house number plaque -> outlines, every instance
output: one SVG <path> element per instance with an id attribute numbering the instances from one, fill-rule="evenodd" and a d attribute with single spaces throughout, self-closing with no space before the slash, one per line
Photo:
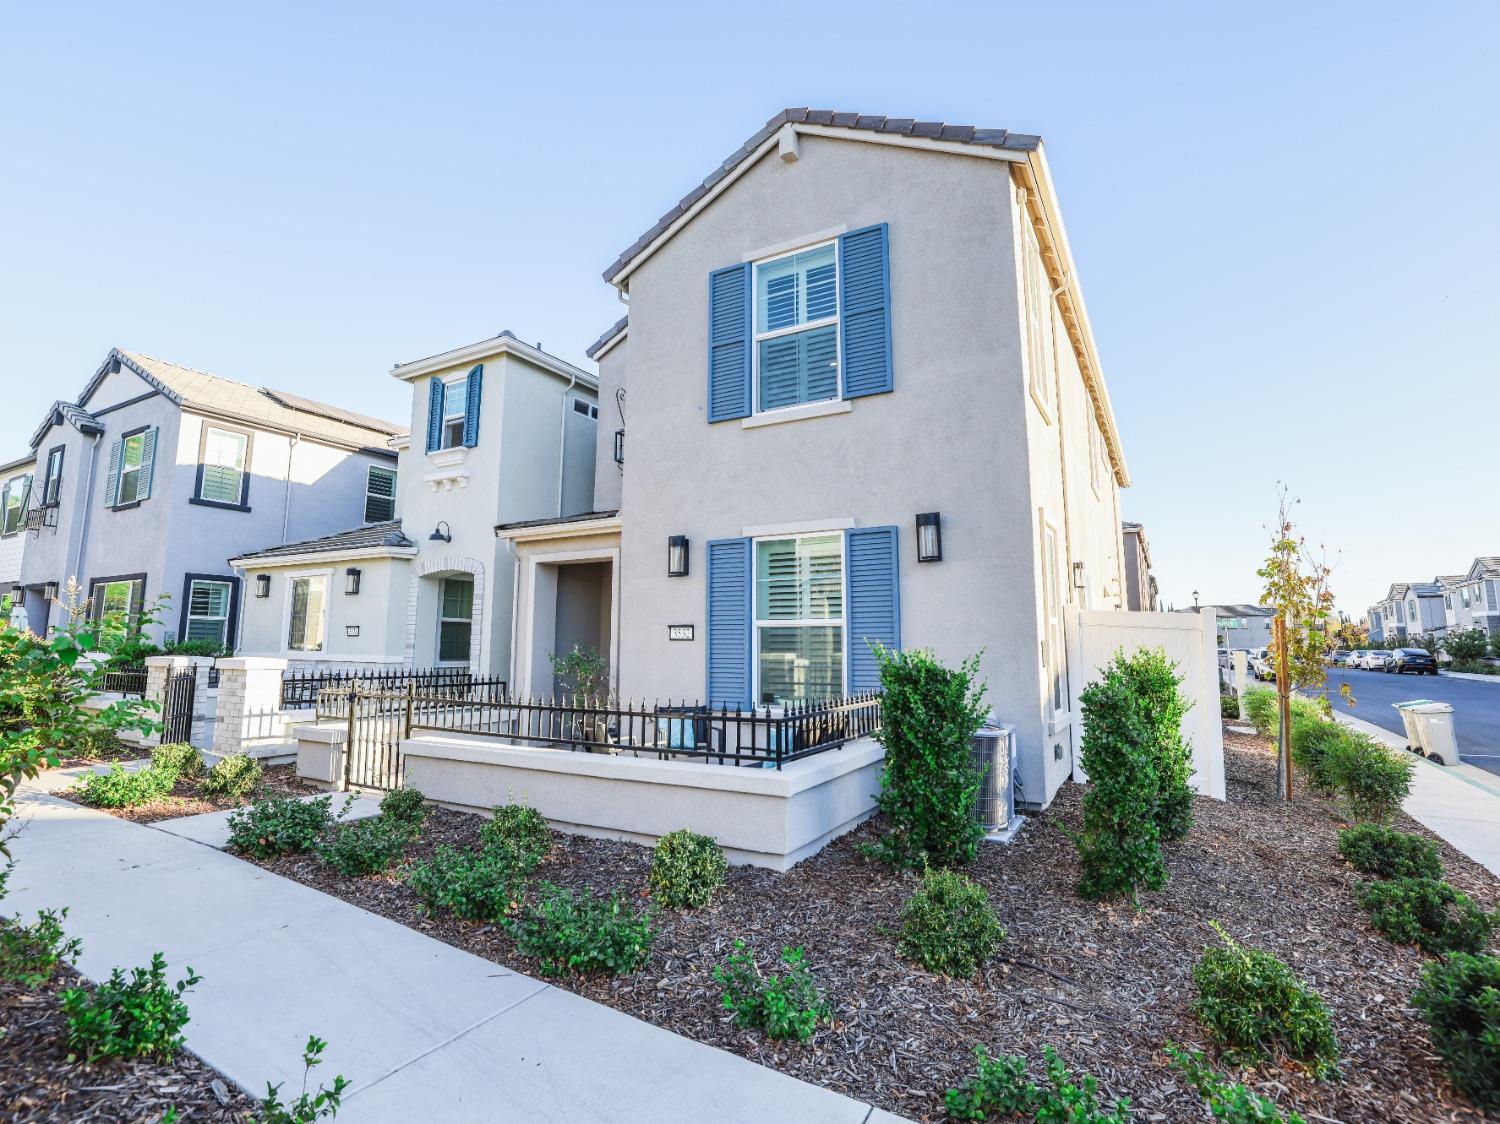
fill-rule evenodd
<path id="1" fill-rule="evenodd" d="M 688 624 L 680 624 L 676 625 L 668 625 L 668 631 L 669 641 L 692 641 L 694 638 L 694 625 Z"/>

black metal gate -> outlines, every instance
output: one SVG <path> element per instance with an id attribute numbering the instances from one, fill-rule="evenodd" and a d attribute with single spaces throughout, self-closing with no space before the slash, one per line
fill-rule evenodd
<path id="1" fill-rule="evenodd" d="M 355 683 L 347 687 L 327 689 L 320 693 L 317 705 L 319 720 L 336 719 L 345 725 L 344 787 L 390 790 L 400 787 L 404 781 L 399 742 L 410 735 L 413 691 L 410 686 L 403 692 L 369 690 Z"/>
<path id="2" fill-rule="evenodd" d="M 191 669 L 183 671 L 174 671 L 169 673 L 165 686 L 162 709 L 163 732 L 161 740 L 165 743 L 187 743 L 191 741 L 195 700 L 196 672 Z"/>

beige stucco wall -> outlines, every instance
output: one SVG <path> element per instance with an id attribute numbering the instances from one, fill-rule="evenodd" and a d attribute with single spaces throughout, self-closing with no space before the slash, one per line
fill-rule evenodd
<path id="1" fill-rule="evenodd" d="M 402 558 L 346 558 L 327 561 L 308 561 L 273 567 L 249 565 L 245 569 L 240 656 L 279 656 L 295 663 L 401 663 L 410 560 Z M 329 586 L 327 625 L 324 649 L 321 653 L 295 652 L 286 650 L 289 586 L 294 577 L 311 574 L 327 574 Z M 346 595 L 346 568 L 357 567 L 361 572 L 359 595 Z M 271 577 L 269 597 L 255 597 L 256 576 L 263 573 Z M 359 626 L 359 637 L 347 637 L 346 625 Z"/>
<path id="2" fill-rule="evenodd" d="M 625 390 L 629 348 L 628 334 L 598 359 L 598 368 L 600 413 L 594 483 L 594 510 L 607 511 L 618 510 L 621 503 L 623 474 L 613 457 L 615 432 L 622 427 L 626 428 L 626 459 L 630 456 L 631 431 L 621 419 L 622 406 L 627 420 L 633 416 L 632 405 L 627 395 L 623 404 L 617 399 L 617 391 Z"/>

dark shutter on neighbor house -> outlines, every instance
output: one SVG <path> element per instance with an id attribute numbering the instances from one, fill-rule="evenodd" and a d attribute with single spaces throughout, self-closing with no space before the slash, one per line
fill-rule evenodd
<path id="1" fill-rule="evenodd" d="M 116 440 L 111 444 L 104 500 L 106 506 L 113 506 L 117 503 L 118 493 L 119 471 L 123 446 L 122 440 Z"/>
<path id="2" fill-rule="evenodd" d="M 893 391 L 888 231 L 887 224 L 882 223 L 846 233 L 839 238 L 840 279 L 839 311 L 842 337 L 844 398 L 853 398 Z"/>
<path id="3" fill-rule="evenodd" d="M 473 448 L 478 444 L 483 365 L 476 365 L 467 376 L 463 438 L 464 447 Z"/>
<path id="4" fill-rule="evenodd" d="M 426 452 L 431 453 L 436 451 L 441 447 L 442 437 L 445 386 L 441 379 L 432 378 L 429 383 L 429 410 L 427 422 L 427 435 Z"/>
<path id="5" fill-rule="evenodd" d="M 709 277 L 708 420 L 712 422 L 747 417 L 751 412 L 751 268 L 748 262 L 713 271 Z"/>
<path id="6" fill-rule="evenodd" d="M 714 540 L 707 543 L 707 659 L 706 702 L 711 706 L 749 706 L 751 693 L 752 565 L 752 547 L 750 538 Z"/>
<path id="7" fill-rule="evenodd" d="M 146 431 L 142 436 L 141 462 L 137 495 L 137 500 L 142 501 L 150 497 L 154 472 L 154 454 L 158 433 L 157 427 Z M 248 464 L 246 470 L 248 475 Z"/>
<path id="8" fill-rule="evenodd" d="M 876 690 L 880 685 L 879 663 L 870 645 L 875 641 L 888 649 L 900 648 L 899 547 L 897 527 L 850 528 L 846 533 L 845 546 L 848 690 L 852 693 Z"/>

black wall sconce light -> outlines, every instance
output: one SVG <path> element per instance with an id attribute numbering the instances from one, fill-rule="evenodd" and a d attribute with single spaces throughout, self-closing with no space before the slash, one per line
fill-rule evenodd
<path id="1" fill-rule="evenodd" d="M 345 591 L 346 595 L 356 595 L 360 593 L 361 575 L 361 569 L 352 567 L 346 569 L 346 586 Z"/>
<path id="2" fill-rule="evenodd" d="M 451 543 L 452 540 L 451 529 L 446 521 L 439 521 L 433 532 L 429 537 L 429 541 L 440 541 Z"/>
<path id="3" fill-rule="evenodd" d="M 262 599 L 269 597 L 271 580 L 270 574 L 258 574 L 255 580 L 256 585 L 255 592 L 255 598 Z"/>
<path id="4" fill-rule="evenodd" d="M 622 428 L 615 431 L 614 438 L 614 460 L 617 465 L 623 466 L 624 462 L 624 444 L 625 430 Z"/>
<path id="5" fill-rule="evenodd" d="M 918 563 L 937 562 L 942 560 L 941 524 L 941 516 L 939 512 L 916 514 L 917 555 Z"/>
<path id="6" fill-rule="evenodd" d="M 689 572 L 689 541 L 686 535 L 674 535 L 669 537 L 668 577 L 679 577 L 686 576 Z"/>
<path id="7" fill-rule="evenodd" d="M 53 581 L 51 582 L 46 582 L 43 587 L 43 596 L 44 600 L 50 603 L 56 601 L 59 591 L 59 583 Z"/>

